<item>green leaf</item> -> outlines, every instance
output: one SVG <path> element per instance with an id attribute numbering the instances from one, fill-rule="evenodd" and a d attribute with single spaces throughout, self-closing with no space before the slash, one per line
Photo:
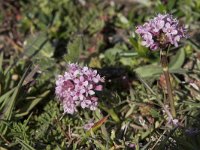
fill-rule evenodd
<path id="1" fill-rule="evenodd" d="M 55 64 L 55 60 L 53 58 L 49 58 L 45 57 L 47 58 L 43 57 L 45 58 L 39 59 L 36 61 L 36 64 L 39 64 L 40 68 L 42 71 L 46 71 L 47 69 L 52 68 Z"/>
<path id="2" fill-rule="evenodd" d="M 118 116 L 112 107 L 111 109 L 110 109 L 106 107 L 101 104 L 99 104 L 99 107 L 108 113 L 115 122 L 118 123 L 120 122 L 120 120 Z"/>
<path id="3" fill-rule="evenodd" d="M 73 62 L 77 62 L 79 58 L 80 54 L 83 49 L 83 43 L 82 39 L 83 41 L 82 37 L 78 36 L 74 41 L 69 43 L 67 47 L 67 53 L 64 57 L 65 61 L 70 62 L 68 61 Z"/>
<path id="4" fill-rule="evenodd" d="M 50 42 L 49 42 L 46 34 L 44 33 L 40 33 L 38 34 L 32 35 L 24 42 L 25 44 L 25 55 L 29 57 L 32 57 L 37 55 L 39 57 L 48 57 L 48 58 L 52 57 L 54 52 L 54 48 L 52 47 Z"/>
<path id="5" fill-rule="evenodd" d="M 140 75 L 142 78 L 157 77 L 162 73 L 162 68 L 160 66 L 156 65 L 144 65 L 146 66 L 139 67 L 135 69 L 136 73 Z"/>
<path id="6" fill-rule="evenodd" d="M 5 100 L 8 99 L 9 99 L 10 95 L 14 92 L 15 88 L 14 88 L 10 90 L 0 97 L 0 101 L 1 107 L 0 105 L 0 110 L 4 107 L 7 101 Z M 2 103 L 4 104 L 1 104 Z"/>
<path id="7" fill-rule="evenodd" d="M 121 57 L 119 61 L 125 66 L 129 66 L 132 67 L 138 64 L 137 60 L 129 57 L 128 58 L 122 57 Z"/>
<path id="8" fill-rule="evenodd" d="M 170 70 L 175 70 L 181 68 L 181 67 L 183 64 L 185 60 L 185 53 L 184 49 L 180 49 L 176 54 L 176 55 L 171 58 L 169 65 Z"/>
<path id="9" fill-rule="evenodd" d="M 157 11 L 161 13 L 164 13 L 162 12 L 166 11 L 166 6 L 162 4 L 164 3 L 160 2 L 156 8 Z"/>
<path id="10" fill-rule="evenodd" d="M 138 43 L 135 38 L 131 37 L 130 39 L 129 37 L 129 41 L 135 50 L 139 49 L 138 48 Z"/>
<path id="11" fill-rule="evenodd" d="M 158 118 L 160 115 L 158 111 L 154 109 L 150 109 L 150 113 L 154 118 Z"/>
<path id="12" fill-rule="evenodd" d="M 106 145 L 104 145 L 98 140 L 94 140 L 94 143 L 96 147 L 102 150 L 106 150 L 109 149 L 104 146 Z"/>
<path id="13" fill-rule="evenodd" d="M 116 22 L 115 21 L 116 26 L 121 28 L 128 29 L 130 27 L 130 23 L 128 19 L 126 18 L 127 17 L 122 14 L 123 13 L 118 13 L 117 15 Z"/>
<path id="14" fill-rule="evenodd" d="M 89 27 L 90 34 L 94 34 L 99 31 L 102 30 L 102 29 L 104 26 L 105 25 L 103 20 L 102 19 L 98 19 L 98 18 L 94 20 L 93 20 Z M 87 22 L 86 24 L 88 24 Z"/>
<path id="15" fill-rule="evenodd" d="M 28 150 L 36 150 L 34 148 L 25 142 L 25 141 L 18 138 L 16 138 L 18 143 L 25 149 Z"/>
<path id="16" fill-rule="evenodd" d="M 34 63 L 39 64 L 40 69 L 42 70 L 46 70 L 46 69 L 51 67 L 55 64 L 55 60 L 52 57 L 54 53 L 54 49 L 48 39 L 47 35 L 45 33 L 41 33 L 39 34 L 33 35 L 28 38 L 24 43 L 25 43 L 25 55 L 31 59 Z"/>
<path id="17" fill-rule="evenodd" d="M 25 104 L 20 110 L 18 114 L 14 115 L 17 117 L 21 117 L 27 115 L 38 103 L 50 93 L 50 90 L 48 90 L 46 91 L 40 95 L 37 96 L 39 97 L 31 101 L 29 101 L 26 103 Z"/>
<path id="18" fill-rule="evenodd" d="M 17 100 L 19 92 L 21 88 L 23 82 L 27 74 L 29 69 L 30 69 L 30 65 L 25 72 L 23 76 L 19 82 L 16 88 L 14 88 L 13 92 L 12 90 L 12 94 L 11 96 L 7 98 L 7 96 L 11 94 L 10 92 L 8 95 L 3 95 L 5 96 L 4 99 L 5 97 L 3 104 L 4 104 L 1 110 L 1 112 L 3 112 L 1 116 L 0 117 L 5 120 L 10 120 L 12 115 L 16 100 Z M 1 124 L 0 127 L 0 134 L 1 132 L 4 136 L 5 132 L 6 134 L 7 128 L 9 126 L 5 126 Z"/>
<path id="19" fill-rule="evenodd" d="M 121 53 L 123 50 L 118 48 L 110 48 L 109 50 L 108 48 L 104 54 L 105 57 L 104 58 L 106 62 L 107 63 L 111 65 L 114 65 L 116 63 L 117 55 Z"/>
<path id="20" fill-rule="evenodd" d="M 149 49 L 142 45 L 141 45 L 140 41 L 141 43 L 140 39 L 136 40 L 136 39 L 132 37 L 130 38 L 129 39 L 129 40 L 132 45 L 133 46 L 135 51 L 137 52 L 139 56 L 143 57 L 147 57 L 149 54 Z"/>
<path id="21" fill-rule="evenodd" d="M 152 65 L 147 65 L 140 67 L 139 67 L 135 69 L 136 73 L 137 73 L 143 78 L 158 77 L 162 72 L 162 67 L 157 65 L 154 65 L 150 64 Z M 169 64 L 169 71 L 172 73 L 184 73 L 184 71 L 180 69 L 184 62 L 185 58 L 185 53 L 183 49 L 179 50 L 181 51 L 178 51 L 176 55 L 172 57 L 172 58 Z"/>
<path id="22" fill-rule="evenodd" d="M 175 0 L 170 0 L 168 1 L 167 2 L 167 6 L 168 10 L 172 10 L 176 2 Z"/>

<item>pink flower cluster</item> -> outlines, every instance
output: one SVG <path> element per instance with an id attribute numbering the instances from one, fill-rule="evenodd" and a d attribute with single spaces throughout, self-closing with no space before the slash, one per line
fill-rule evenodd
<path id="1" fill-rule="evenodd" d="M 151 50 L 155 50 L 159 48 L 165 48 L 170 45 L 173 45 L 177 47 L 179 42 L 181 38 L 187 38 L 186 31 L 186 29 L 182 26 L 179 24 L 178 20 L 173 18 L 172 15 L 166 14 L 158 14 L 156 17 L 147 22 L 143 25 L 137 27 L 136 32 L 138 34 L 142 37 L 142 45 L 143 45 L 150 48 Z"/>
<path id="2" fill-rule="evenodd" d="M 56 82 L 56 87 L 55 91 L 56 95 L 62 104 L 64 109 L 64 113 L 67 113 L 72 114 L 77 111 L 77 106 L 81 106 L 83 108 L 88 108 L 91 110 L 95 110 L 97 106 L 98 102 L 97 103 L 98 99 L 95 95 L 95 91 L 102 91 L 103 86 L 100 84 L 105 81 L 104 80 L 97 72 L 96 70 L 91 69 L 87 67 L 81 67 L 77 64 L 71 63 L 72 64 L 68 64 L 68 68 L 67 73 L 66 71 L 64 75 L 59 75 Z"/>

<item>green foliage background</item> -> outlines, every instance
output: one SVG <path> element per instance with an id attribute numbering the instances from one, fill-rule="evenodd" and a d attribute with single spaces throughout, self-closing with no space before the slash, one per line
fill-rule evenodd
<path id="1" fill-rule="evenodd" d="M 48 149 L 101 149 L 105 150 L 124 149 L 189 149 L 194 150 L 200 147 L 199 109 L 200 105 L 200 44 L 199 40 L 200 10 L 200 0 L 192 0 L 163 1 L 155 0 L 126 1 L 118 0 L 36 0 L 32 1 L 20 0 L 16 2 L 9 1 L 1 2 L 1 10 L 0 19 L 2 23 L 0 34 L 0 149 Z M 166 12 L 175 15 L 188 29 L 190 38 L 181 42 L 179 47 L 170 49 L 169 67 L 171 72 L 179 127 L 172 127 L 168 122 L 167 116 L 163 111 L 161 103 L 167 105 L 165 94 L 165 86 L 161 77 L 162 71 L 159 61 L 159 53 L 150 51 L 141 45 L 140 40 L 134 32 L 136 26 L 143 23 L 157 14 Z M 80 110 L 75 115 L 63 115 L 63 110 L 54 94 L 56 77 L 65 71 L 67 62 L 75 62 L 95 68 L 106 80 L 104 92 L 99 94 L 99 107 L 96 111 Z M 98 124 L 88 131 L 83 130 L 83 126 L 92 120 Z"/>

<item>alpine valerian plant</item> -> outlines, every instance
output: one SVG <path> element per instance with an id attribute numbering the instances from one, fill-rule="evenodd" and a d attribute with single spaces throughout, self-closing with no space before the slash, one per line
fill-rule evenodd
<path id="1" fill-rule="evenodd" d="M 153 51 L 158 50 L 160 50 L 161 62 L 166 82 L 167 88 L 168 97 L 170 105 L 170 109 L 173 117 L 176 117 L 176 113 L 174 103 L 172 91 L 172 87 L 171 87 L 169 71 L 168 67 L 168 63 L 167 54 L 170 47 L 171 46 L 179 47 L 178 46 L 178 42 L 183 38 L 187 38 L 186 29 L 185 27 L 181 25 L 177 19 L 173 18 L 173 16 L 169 14 L 158 14 L 157 16 L 142 25 L 136 27 L 136 33 L 140 35 L 142 39 L 142 45 L 149 48 Z"/>
<path id="2" fill-rule="evenodd" d="M 77 64 L 73 63 L 69 63 L 71 64 L 68 64 L 67 71 L 63 74 L 65 75 L 59 75 L 56 82 L 56 87 L 55 91 L 56 95 L 63 106 L 64 110 L 64 113 L 72 114 L 77 111 L 77 107 L 80 106 L 83 108 L 88 108 L 91 110 L 95 110 L 97 106 L 98 102 L 98 98 L 96 95 L 96 91 L 102 91 L 103 86 L 102 85 L 103 81 L 104 83 L 104 78 L 101 77 L 97 72 L 97 71 L 85 66 L 86 67 L 81 67 Z"/>

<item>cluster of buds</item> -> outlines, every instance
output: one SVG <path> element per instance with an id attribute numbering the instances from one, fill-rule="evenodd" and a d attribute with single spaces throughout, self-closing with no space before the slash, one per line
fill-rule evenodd
<path id="1" fill-rule="evenodd" d="M 63 106 L 64 110 L 64 113 L 72 114 L 77 111 L 77 107 L 80 106 L 83 108 L 88 108 L 91 110 L 95 110 L 97 106 L 98 102 L 98 99 L 95 94 L 96 91 L 102 91 L 102 84 L 100 83 L 104 82 L 104 79 L 98 74 L 96 70 L 91 69 L 87 67 L 81 67 L 77 64 L 71 63 L 72 64 L 68 64 L 68 68 L 64 75 L 59 75 L 56 81 L 56 87 L 55 91 L 56 95 L 60 101 Z"/>
<path id="2" fill-rule="evenodd" d="M 181 38 L 187 38 L 186 31 L 185 27 L 181 26 L 178 20 L 173 18 L 172 15 L 166 14 L 158 14 L 156 17 L 147 22 L 143 25 L 137 27 L 136 32 L 138 34 L 142 37 L 142 45 L 143 45 L 150 48 L 151 50 L 155 50 L 159 48 L 165 48 L 169 46 L 169 45 L 173 45 L 176 47 L 178 46 L 178 42 L 179 42 Z"/>

